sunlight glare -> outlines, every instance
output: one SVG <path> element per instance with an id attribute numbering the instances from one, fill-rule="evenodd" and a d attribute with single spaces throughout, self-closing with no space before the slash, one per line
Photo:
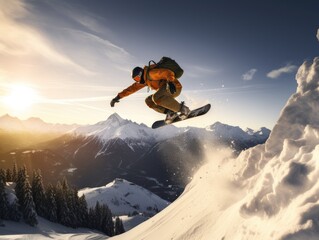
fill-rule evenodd
<path id="1" fill-rule="evenodd" d="M 4 99 L 5 104 L 13 111 L 21 112 L 27 110 L 35 103 L 37 98 L 37 94 L 34 89 L 26 85 L 18 84 L 14 84 L 16 85 L 12 85 L 9 93 Z"/>

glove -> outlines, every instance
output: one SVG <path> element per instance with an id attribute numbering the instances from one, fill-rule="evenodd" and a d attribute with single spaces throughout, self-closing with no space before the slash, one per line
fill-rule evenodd
<path id="1" fill-rule="evenodd" d="M 114 107 L 115 103 L 118 103 L 120 99 L 121 98 L 117 95 L 115 98 L 114 97 L 110 103 L 111 107 Z"/>
<path id="2" fill-rule="evenodd" d="M 170 82 L 168 82 L 168 87 L 171 94 L 177 93 L 176 92 L 176 88 L 174 83 Z"/>

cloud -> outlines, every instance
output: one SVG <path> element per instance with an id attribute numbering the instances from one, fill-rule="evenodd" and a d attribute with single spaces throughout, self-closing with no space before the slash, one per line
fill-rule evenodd
<path id="1" fill-rule="evenodd" d="M 101 50 L 102 53 L 106 55 L 109 59 L 111 59 L 116 62 L 120 62 L 124 59 L 128 59 L 131 57 L 129 53 L 124 49 L 116 45 L 111 42 L 96 35 L 86 32 L 78 30 L 72 30 L 70 29 L 69 31 L 74 33 L 74 35 L 87 40 L 88 42 L 92 42 L 93 47 L 94 46 L 99 46 Z"/>
<path id="2" fill-rule="evenodd" d="M 250 70 L 246 72 L 246 73 L 242 75 L 242 79 L 245 81 L 249 81 L 252 80 L 254 76 L 257 71 L 257 69 L 250 69 Z"/>
<path id="3" fill-rule="evenodd" d="M 61 49 L 59 50 L 79 64 L 99 72 L 99 67 L 104 69 L 106 64 L 105 59 L 114 66 L 132 65 L 133 57 L 123 48 L 110 40 L 108 40 L 114 36 L 114 32 L 107 27 L 108 23 L 106 19 L 89 11 L 83 6 L 66 2 L 60 2 L 56 4 L 50 1 L 47 1 L 45 6 L 36 13 L 44 24 L 42 24 L 51 30 L 49 32 L 43 29 L 49 37 L 51 41 Z M 52 11 L 59 13 L 58 18 L 47 18 L 47 16 L 41 13 L 47 10 Z M 101 63 L 101 66 L 97 66 L 97 63 Z M 60 38 L 61 34 L 64 38 Z M 81 53 L 79 53 L 79 49 L 81 49 Z M 90 63 L 95 62 L 94 65 Z"/>
<path id="4" fill-rule="evenodd" d="M 319 28 L 317 31 L 317 38 L 319 41 Z"/>
<path id="5" fill-rule="evenodd" d="M 78 52 L 79 46 L 88 55 L 88 59 L 99 55 L 99 57 L 103 56 L 117 64 L 126 64 L 133 58 L 130 54 L 122 48 L 104 38 L 92 33 L 84 31 L 83 28 L 77 28 L 66 20 L 55 24 L 56 18 L 53 20 L 45 15 L 29 3 L 23 0 L 11 1 L 0 0 L 1 7 L 0 12 L 1 31 L 8 34 L 0 34 L 0 58 L 14 61 L 18 58 L 22 61 L 27 60 L 28 63 L 33 60 L 39 62 L 38 58 L 41 58 L 41 64 L 48 62 L 72 68 L 78 72 L 87 75 L 95 75 L 95 71 L 90 70 L 91 66 L 87 66 L 79 57 L 69 54 L 71 49 Z M 98 25 L 96 20 L 87 16 L 84 18 L 79 16 L 82 14 L 73 11 L 71 16 L 66 16 L 78 21 L 81 25 L 94 30 L 102 32 L 102 27 Z M 66 45 L 65 42 L 74 42 L 73 45 Z M 65 14 L 69 12 L 64 11 Z"/>
<path id="6" fill-rule="evenodd" d="M 182 65 L 182 68 L 184 68 L 185 72 L 186 75 L 193 78 L 200 78 L 209 76 L 214 75 L 219 72 L 219 70 L 215 70 L 209 67 L 205 67 L 196 65 L 191 65 L 193 66 L 187 66 L 183 67 Z"/>
<path id="7" fill-rule="evenodd" d="M 274 79 L 280 77 L 282 74 L 294 72 L 297 68 L 297 66 L 289 64 L 284 67 L 274 70 L 270 71 L 267 75 L 267 77 Z"/>
<path id="8" fill-rule="evenodd" d="M 81 66 L 63 54 L 54 49 L 46 38 L 35 28 L 30 25 L 25 24 L 23 20 L 27 19 L 32 16 L 31 10 L 33 9 L 23 1 L 10 1 L 0 0 L 0 4 L 2 7 L 0 11 L 0 19 L 2 31 L 8 34 L 0 34 L 0 56 L 26 58 L 34 59 L 36 57 L 40 57 L 51 62 L 72 67 L 81 72 L 87 74 L 92 74 L 92 72 Z"/>

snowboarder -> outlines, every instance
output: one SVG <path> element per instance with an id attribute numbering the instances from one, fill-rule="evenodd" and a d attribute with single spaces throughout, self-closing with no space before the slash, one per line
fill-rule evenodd
<path id="1" fill-rule="evenodd" d="M 160 113 L 166 114 L 165 123 L 170 125 L 178 116 L 182 119 L 186 119 L 191 111 L 183 102 L 179 103 L 175 98 L 180 95 L 182 88 L 181 84 L 176 77 L 174 71 L 166 68 L 162 68 L 154 64 L 149 64 L 149 66 L 144 66 L 144 68 L 139 67 L 135 67 L 132 71 L 132 78 L 136 81 L 132 85 L 125 89 L 116 96 L 111 102 L 111 107 L 114 107 L 115 103 L 119 102 L 119 100 L 147 86 L 149 88 L 156 91 L 155 93 L 149 96 L 145 100 L 146 104 L 151 108 L 156 111 Z"/>

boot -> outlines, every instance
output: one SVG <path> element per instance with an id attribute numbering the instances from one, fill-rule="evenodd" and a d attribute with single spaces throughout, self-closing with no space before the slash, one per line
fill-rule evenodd
<path id="1" fill-rule="evenodd" d="M 191 111 L 184 103 L 185 102 L 181 102 L 180 114 L 179 117 L 183 120 L 187 118 Z"/>
<path id="2" fill-rule="evenodd" d="M 166 124 L 170 124 L 174 121 L 177 116 L 178 118 L 178 113 L 174 112 L 170 110 L 168 110 L 166 116 L 165 122 Z"/>

